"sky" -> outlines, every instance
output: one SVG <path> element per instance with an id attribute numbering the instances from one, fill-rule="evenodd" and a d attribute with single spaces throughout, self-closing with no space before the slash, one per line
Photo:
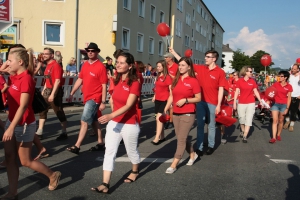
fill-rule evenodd
<path id="1" fill-rule="evenodd" d="M 203 1 L 214 17 L 225 31 L 223 35 L 223 44 L 228 44 L 231 49 L 235 51 L 239 49 L 247 55 L 252 56 L 257 50 L 262 50 L 270 54 L 274 63 L 273 67 L 289 68 L 300 56 L 300 0 L 203 0 Z"/>

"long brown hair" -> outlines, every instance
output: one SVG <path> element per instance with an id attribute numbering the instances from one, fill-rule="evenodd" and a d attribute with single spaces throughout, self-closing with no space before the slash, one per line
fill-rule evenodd
<path id="1" fill-rule="evenodd" d="M 156 66 L 159 62 L 162 66 L 163 67 L 163 71 L 161 72 L 158 72 L 157 76 L 158 78 L 161 74 L 161 73 L 165 76 L 164 77 L 163 81 L 165 81 L 167 75 L 169 75 L 166 61 L 164 60 L 159 60 L 156 64 Z"/>
<path id="2" fill-rule="evenodd" d="M 31 76 L 35 75 L 34 74 L 33 56 L 33 50 L 30 48 L 26 50 L 27 49 L 20 47 L 15 48 L 11 49 L 9 54 L 13 54 L 15 55 L 17 59 L 22 60 L 24 64 L 23 64 L 28 71 Z"/>
<path id="3" fill-rule="evenodd" d="M 179 64 L 183 61 L 187 63 L 188 66 L 190 66 L 190 70 L 188 72 L 188 76 L 193 77 L 195 78 L 196 76 L 194 71 L 192 59 L 188 57 L 181 57 L 180 61 L 179 59 Z M 176 86 L 181 75 L 179 69 L 178 69 L 176 73 L 176 75 L 174 79 L 172 84 L 172 88 L 174 88 Z"/>
<path id="4" fill-rule="evenodd" d="M 132 65 L 132 66 L 129 70 L 127 77 L 128 77 L 128 82 L 126 83 L 130 86 L 131 86 L 133 82 L 138 80 L 137 72 L 136 71 L 136 67 L 134 65 L 134 56 L 133 58 L 132 54 L 125 52 L 123 52 L 119 54 L 117 58 L 120 56 L 122 56 L 126 58 L 126 61 L 125 61 L 128 65 Z M 122 74 L 118 73 L 117 74 L 117 75 L 114 81 L 114 85 L 117 85 L 119 82 L 121 78 Z"/>

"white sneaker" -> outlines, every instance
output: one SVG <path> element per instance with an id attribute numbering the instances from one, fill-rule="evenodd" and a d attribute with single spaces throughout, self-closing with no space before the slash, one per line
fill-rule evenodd
<path id="1" fill-rule="evenodd" d="M 227 142 L 227 140 L 225 139 L 221 139 L 221 143 L 224 144 L 228 143 Z"/>
<path id="2" fill-rule="evenodd" d="M 165 173 L 170 174 L 172 174 L 178 169 L 170 167 L 168 168 L 167 169 Z"/>
<path id="3" fill-rule="evenodd" d="M 188 163 L 185 165 L 192 166 L 198 157 L 198 154 L 196 153 L 194 153 L 194 159 L 189 159 Z"/>

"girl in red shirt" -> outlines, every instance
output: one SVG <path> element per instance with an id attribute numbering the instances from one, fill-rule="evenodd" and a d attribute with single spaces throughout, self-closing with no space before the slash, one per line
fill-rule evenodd
<path id="1" fill-rule="evenodd" d="M 275 143 L 277 139 L 277 141 L 281 141 L 281 136 L 280 136 L 282 131 L 284 119 L 284 117 L 288 112 L 291 101 L 291 93 L 293 90 L 292 86 L 287 82 L 290 76 L 289 72 L 285 71 L 280 71 L 279 74 L 279 78 L 280 78 L 279 82 L 275 82 L 271 87 L 272 87 L 276 88 L 277 92 L 277 96 L 276 94 L 274 100 L 275 102 L 271 108 L 273 121 L 272 124 L 272 139 L 268 142 L 271 143 Z"/>
<path id="2" fill-rule="evenodd" d="M 172 80 L 171 76 L 169 75 L 167 66 L 166 61 L 162 60 L 161 60 L 156 63 L 158 75 L 155 84 L 155 94 L 152 100 L 155 104 L 156 124 L 156 135 L 153 141 L 151 141 L 152 144 L 157 145 L 165 141 L 163 124 L 159 119 L 160 117 L 164 112 L 165 107 L 170 96 L 170 95 Z"/>
<path id="3" fill-rule="evenodd" d="M 241 78 L 236 82 L 236 89 L 234 97 L 234 101 L 233 106 L 234 110 L 238 109 L 238 113 L 239 121 L 242 132 L 241 131 L 240 136 L 242 139 L 243 143 L 247 143 L 247 136 L 251 126 L 252 126 L 253 117 L 255 112 L 255 100 L 254 95 L 256 96 L 259 101 L 261 101 L 260 95 L 259 94 L 257 90 L 257 85 L 254 79 L 250 78 L 252 77 L 252 68 L 248 66 L 245 66 L 241 69 L 240 74 Z M 237 100 L 239 94 L 239 101 L 237 106 Z"/>
<path id="4" fill-rule="evenodd" d="M 34 69 L 32 63 L 33 59 L 32 50 L 27 50 L 23 48 L 15 48 L 10 51 L 7 62 L 1 67 L 1 71 L 9 70 L 10 73 L 15 75 L 11 77 L 11 85 L 8 91 L 8 96 L 9 112 L 8 119 L 6 123 L 6 130 L 3 136 L 4 147 L 5 151 L 5 158 L 7 169 L 9 188 L 8 194 L 3 198 L 18 199 L 17 191 L 17 187 L 19 171 L 19 167 L 17 162 L 17 157 L 19 157 L 21 164 L 45 175 L 49 178 L 50 182 L 48 189 L 51 190 L 55 190 L 58 184 L 61 174 L 60 172 L 53 172 L 44 164 L 38 161 L 34 161 L 31 157 L 32 142 L 35 134 L 36 126 L 36 122 L 32 106 L 32 102 L 34 97 L 35 84 L 33 78 L 32 79 Z"/>
<path id="5" fill-rule="evenodd" d="M 197 79 L 196 78 L 191 58 L 183 57 L 179 60 L 179 64 L 177 72 L 171 87 L 170 96 L 168 99 L 167 104 L 163 112 L 166 113 L 170 107 L 173 102 L 173 121 L 175 129 L 175 133 L 177 138 L 177 149 L 175 154 L 174 159 L 170 167 L 166 171 L 166 173 L 171 174 L 175 172 L 177 168 L 177 166 L 183 155 L 185 150 L 185 148 L 190 155 L 190 159 L 186 165 L 193 165 L 198 156 L 194 151 L 191 145 L 190 141 L 186 141 L 191 128 L 194 123 L 195 119 L 196 103 L 200 102 L 201 98 L 200 93 L 200 87 Z"/>
<path id="6" fill-rule="evenodd" d="M 132 163 L 132 169 L 131 173 L 123 182 L 129 183 L 135 181 L 139 173 L 138 169 L 140 161 L 139 153 L 137 148 L 140 129 L 137 119 L 137 111 L 136 106 L 137 100 L 140 95 L 140 85 L 134 64 L 134 57 L 129 53 L 124 52 L 118 56 L 116 65 L 117 75 L 114 84 L 114 91 L 111 98 L 111 101 L 113 105 L 113 112 L 102 116 L 97 120 L 102 124 L 108 123 L 106 128 L 105 145 L 106 149 L 105 152 L 103 166 L 103 183 L 95 188 L 91 188 L 91 190 L 101 193 L 109 193 L 109 183 L 111 178 L 111 174 L 114 169 L 114 165 L 117 152 L 120 142 L 123 139 L 127 154 Z"/>

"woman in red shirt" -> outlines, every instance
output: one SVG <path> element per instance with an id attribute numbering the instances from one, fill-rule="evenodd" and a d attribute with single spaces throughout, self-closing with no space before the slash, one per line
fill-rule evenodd
<path id="1" fill-rule="evenodd" d="M 111 98 L 113 106 L 113 112 L 102 116 L 97 120 L 102 124 L 108 123 L 106 128 L 105 145 L 106 149 L 105 152 L 103 166 L 103 183 L 99 186 L 95 188 L 91 188 L 91 190 L 101 193 L 109 193 L 109 183 L 111 178 L 111 174 L 114 169 L 114 165 L 117 152 L 120 142 L 123 139 L 127 154 L 132 164 L 132 169 L 131 174 L 123 181 L 127 183 L 134 182 L 139 174 L 138 168 L 140 161 L 139 153 L 137 148 L 140 129 L 137 119 L 137 111 L 136 106 L 137 100 L 140 95 L 140 85 L 134 64 L 134 57 L 129 53 L 124 52 L 118 56 L 116 65 L 117 75 L 114 81 L 114 91 Z"/>
<path id="2" fill-rule="evenodd" d="M 255 112 L 255 100 L 254 95 L 256 96 L 259 101 L 261 101 L 260 95 L 259 94 L 257 90 L 257 85 L 254 79 L 250 78 L 252 77 L 252 68 L 248 66 L 244 66 L 240 71 L 240 76 L 244 78 L 239 79 L 236 83 L 236 89 L 234 97 L 234 100 L 233 107 L 235 111 L 237 107 L 238 113 L 239 121 L 242 132 L 241 131 L 240 136 L 242 139 L 243 143 L 247 143 L 247 136 L 251 126 L 252 126 L 253 117 Z M 237 100 L 239 94 L 238 106 L 237 104 Z"/>
<path id="3" fill-rule="evenodd" d="M 275 87 L 277 91 L 277 95 L 275 95 L 275 102 L 271 108 L 273 121 L 272 124 L 272 139 L 268 142 L 271 143 L 275 143 L 277 139 L 277 141 L 281 141 L 281 136 L 280 136 L 282 131 L 284 119 L 284 117 L 288 112 L 291 101 L 291 94 L 293 90 L 292 86 L 287 82 L 289 78 L 290 75 L 288 71 L 280 71 L 279 74 L 279 78 L 280 78 L 279 82 L 275 82 L 271 87 Z"/>
<path id="4" fill-rule="evenodd" d="M 173 121 L 175 129 L 175 133 L 177 138 L 177 147 L 174 159 L 171 165 L 166 171 L 166 173 L 171 174 L 175 172 L 177 168 L 177 166 L 183 155 L 185 150 L 185 148 L 190 155 L 190 159 L 186 165 L 193 165 L 198 156 L 194 151 L 190 141 L 186 141 L 191 128 L 195 121 L 196 103 L 200 102 L 201 98 L 200 93 L 200 87 L 197 79 L 196 78 L 191 58 L 183 57 L 179 60 L 179 64 L 177 72 L 171 87 L 170 96 L 168 99 L 167 104 L 163 112 L 166 113 L 170 107 L 173 102 Z"/>
<path id="5" fill-rule="evenodd" d="M 19 167 L 17 162 L 17 157 L 19 157 L 21 164 L 45 175 L 50 179 L 49 190 L 55 190 L 58 184 L 61 174 L 60 172 L 53 172 L 44 164 L 38 161 L 34 161 L 31 157 L 32 142 L 35 134 L 36 126 L 36 122 L 32 106 L 33 98 L 34 98 L 35 84 L 33 78 L 32 79 L 34 69 L 32 63 L 33 59 L 32 50 L 27 50 L 23 48 L 14 48 L 9 52 L 8 60 L 1 68 L 2 71 L 9 70 L 10 73 L 15 75 L 11 77 L 11 85 L 8 91 L 8 96 L 9 112 L 8 119 L 6 123 L 6 129 L 3 138 L 5 153 L 5 158 L 7 169 L 9 188 L 8 194 L 3 197 L 5 199 L 18 199 L 17 191 L 17 187 L 19 171 Z"/>
<path id="6" fill-rule="evenodd" d="M 158 75 L 155 84 L 155 94 L 152 100 L 155 104 L 156 124 L 156 135 L 153 141 L 151 141 L 152 144 L 157 145 L 165 141 L 163 123 L 159 121 L 160 116 L 164 113 L 164 109 L 170 96 L 170 95 L 172 80 L 171 76 L 169 75 L 167 66 L 166 61 L 162 60 L 161 60 L 156 63 Z"/>

